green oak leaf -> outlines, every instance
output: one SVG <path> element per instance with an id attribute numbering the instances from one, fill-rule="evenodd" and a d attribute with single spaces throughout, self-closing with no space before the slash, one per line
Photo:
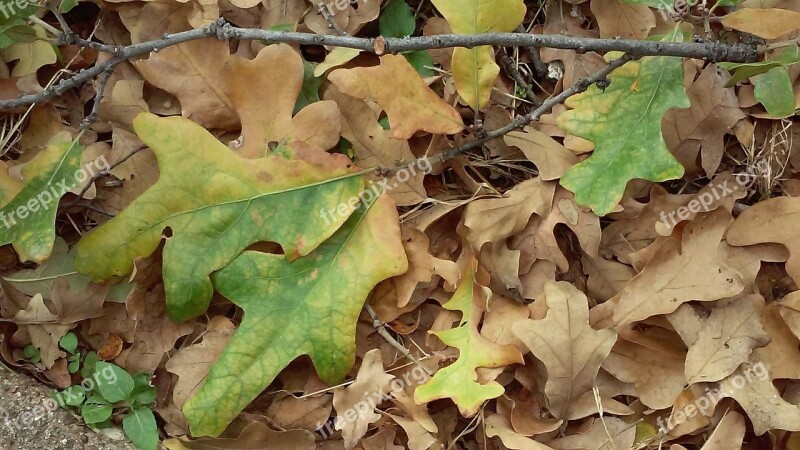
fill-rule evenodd
<path id="1" fill-rule="evenodd" d="M 667 148 L 661 130 L 661 120 L 669 108 L 689 108 L 690 102 L 684 88 L 684 76 L 681 58 L 667 57 L 644 57 L 637 61 L 631 61 L 609 74 L 610 85 L 603 90 L 593 85 L 585 92 L 567 99 L 566 105 L 572 109 L 557 118 L 558 125 L 567 132 L 594 142 L 596 148 L 590 157 L 569 169 L 560 180 L 562 186 L 575 193 L 575 203 L 591 207 L 597 215 L 604 215 L 611 211 L 622 197 L 628 181 L 637 178 L 658 182 L 682 177 L 684 169 Z"/>
<path id="2" fill-rule="evenodd" d="M 792 83 L 787 68 L 782 66 L 773 68 L 764 73 L 756 76 L 754 83 L 754 96 L 765 108 L 770 115 L 775 118 L 781 118 L 793 115 L 795 111 L 795 100 Z"/>
<path id="3" fill-rule="evenodd" d="M 335 232 L 351 212 L 329 216 L 318 213 L 323 209 L 335 208 L 344 200 L 358 195 L 363 187 L 363 180 L 354 174 L 350 160 L 345 155 L 332 155 L 301 142 L 281 145 L 263 159 L 242 159 L 198 124 L 180 117 L 161 118 L 144 112 L 134 119 L 134 130 L 156 155 L 160 172 L 159 180 L 116 217 L 84 236 L 78 244 L 74 266 L 76 271 L 88 274 L 96 281 L 131 273 L 135 258 L 151 255 L 161 242 L 163 230 L 169 228 L 173 235 L 165 244 L 163 254 L 163 271 L 169 316 L 177 322 L 196 317 L 206 310 L 213 292 L 210 274 L 226 266 L 250 245 L 260 241 L 278 242 L 289 260 L 308 254 Z"/>
<path id="4" fill-rule="evenodd" d="M 767 72 L 776 67 L 788 67 L 795 64 L 800 63 L 800 46 L 795 44 L 780 50 L 767 60 L 758 62 L 746 63 L 725 63 L 727 62 L 718 63 L 718 66 L 732 72 L 731 78 L 726 82 L 725 87 L 730 87 L 743 80 Z"/>
<path id="5" fill-rule="evenodd" d="M 299 94 L 295 105 L 293 114 L 297 114 L 302 109 L 309 105 L 320 101 L 319 90 L 322 84 L 323 77 L 315 77 L 314 72 L 316 65 L 304 60 L 303 65 L 304 71 L 302 88 Z"/>
<path id="6" fill-rule="evenodd" d="M 472 417 L 477 413 L 485 401 L 501 396 L 505 392 L 503 386 L 495 381 L 482 384 L 478 381 L 477 369 L 482 367 L 489 368 L 500 367 L 516 363 L 523 363 L 523 356 L 514 345 L 500 345 L 481 335 L 478 328 L 482 314 L 482 305 L 486 304 L 492 293 L 489 289 L 475 282 L 475 268 L 477 264 L 473 259 L 472 264 L 458 286 L 450 301 L 443 305 L 445 309 L 462 312 L 462 318 L 458 326 L 448 330 L 433 332 L 445 344 L 459 349 L 459 358 L 452 364 L 438 371 L 430 380 L 416 388 L 414 395 L 415 403 L 420 404 L 443 398 L 452 398 L 464 417 Z"/>
<path id="7" fill-rule="evenodd" d="M 309 255 L 290 262 L 278 255 L 247 251 L 226 267 L 212 276 L 215 288 L 245 311 L 242 323 L 219 358 L 211 368 L 202 386 L 183 408 L 194 436 L 217 436 L 254 399 L 269 385 L 284 367 L 300 355 L 309 355 L 323 381 L 333 385 L 347 374 L 354 362 L 356 324 L 365 299 L 373 287 L 382 280 L 404 273 L 407 269 L 407 262 L 400 237 L 399 220 L 394 203 L 386 196 L 382 196 L 365 211 L 362 205 L 338 231 Z"/>
<path id="8" fill-rule="evenodd" d="M 0 246 L 11 243 L 22 261 L 44 262 L 51 254 L 55 243 L 55 222 L 59 198 L 79 184 L 74 177 L 80 166 L 83 149 L 77 142 L 72 140 L 67 132 L 55 134 L 47 148 L 22 168 L 22 176 L 25 181 L 23 188 L 0 210 Z"/>
<path id="9" fill-rule="evenodd" d="M 382 12 L 379 21 L 379 31 L 382 37 L 396 37 L 398 38 L 408 36 L 414 33 L 416 27 L 416 23 L 413 12 L 405 0 L 389 0 Z"/>
<path id="10" fill-rule="evenodd" d="M 91 281 L 89 277 L 74 271 L 73 265 L 75 250 L 69 248 L 66 242 L 60 237 L 56 237 L 52 253 L 48 259 L 34 269 L 28 269 L 15 272 L 9 277 L 3 277 L 4 280 L 11 284 L 14 288 L 27 295 L 32 296 L 40 292 L 46 300 L 52 300 L 52 286 L 56 280 L 64 278 L 68 280 L 71 292 L 85 290 Z M 105 301 L 124 303 L 133 288 L 134 284 L 125 279 L 110 288 Z"/>

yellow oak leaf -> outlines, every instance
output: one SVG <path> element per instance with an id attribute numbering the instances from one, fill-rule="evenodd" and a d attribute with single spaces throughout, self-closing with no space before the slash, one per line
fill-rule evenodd
<path id="1" fill-rule="evenodd" d="M 494 32 L 511 32 L 521 24 L 525 16 L 526 6 L 522 0 L 433 0 L 432 2 L 447 20 L 454 34 L 476 34 Z M 456 48 L 453 53 L 452 64 L 452 71 L 458 93 L 468 105 L 477 110 L 488 104 L 492 88 L 499 73 L 499 67 L 494 61 L 491 46 L 481 46 L 472 49 Z"/>
<path id="2" fill-rule="evenodd" d="M 383 55 L 380 66 L 366 68 L 338 69 L 330 73 L 329 78 L 343 93 L 357 98 L 374 100 L 387 113 L 393 137 L 397 139 L 409 139 L 416 131 L 421 130 L 436 134 L 454 134 L 464 130 L 464 125 L 457 111 L 436 95 L 425 83 L 410 63 L 402 55 Z"/>

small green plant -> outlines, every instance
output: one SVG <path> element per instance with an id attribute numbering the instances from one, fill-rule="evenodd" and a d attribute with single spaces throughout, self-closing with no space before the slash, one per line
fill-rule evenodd
<path id="1" fill-rule="evenodd" d="M 124 432 L 137 448 L 143 450 L 156 450 L 158 443 L 158 430 L 154 415 L 149 406 L 155 401 L 157 390 L 150 383 L 150 374 L 143 372 L 131 375 L 115 364 L 97 360 L 97 353 L 91 352 L 86 356 L 81 374 L 84 378 L 80 384 L 71 386 L 55 394 L 54 399 L 65 409 L 73 408 L 79 411 L 86 424 L 94 428 L 106 428 L 110 426 L 113 417 L 122 417 L 122 424 Z"/>
<path id="2" fill-rule="evenodd" d="M 41 360 L 40 350 L 36 347 L 30 344 L 23 349 L 23 355 L 33 363 L 35 364 L 40 362 Z"/>
<path id="3" fill-rule="evenodd" d="M 77 349 L 78 341 L 77 337 L 74 333 L 70 332 L 60 339 L 59 346 L 67 352 L 69 353 L 67 360 L 69 373 L 76 373 L 80 368 L 81 353 Z"/>

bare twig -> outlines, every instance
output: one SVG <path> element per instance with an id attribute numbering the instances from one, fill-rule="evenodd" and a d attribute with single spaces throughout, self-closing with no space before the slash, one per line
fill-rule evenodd
<path id="1" fill-rule="evenodd" d="M 465 152 L 479 147 L 490 140 L 501 137 L 510 132 L 523 127 L 547 113 L 556 105 L 562 103 L 569 97 L 585 91 L 592 85 L 603 80 L 614 70 L 636 58 L 632 55 L 626 54 L 621 57 L 610 62 L 606 67 L 587 77 L 578 80 L 574 85 L 560 93 L 545 100 L 538 108 L 526 115 L 517 117 L 510 123 L 500 128 L 487 132 L 485 136 L 457 147 L 438 154 L 428 160 L 439 163 L 453 158 Z"/>
<path id="2" fill-rule="evenodd" d="M 16 99 L 0 101 L 0 109 L 31 105 L 54 97 L 97 77 L 107 69 L 129 59 L 149 54 L 170 46 L 203 38 L 260 40 L 268 43 L 291 43 L 309 45 L 325 45 L 358 49 L 378 54 L 456 47 L 470 48 L 482 45 L 513 47 L 549 47 L 563 49 L 574 49 L 579 52 L 595 51 L 599 52 L 620 51 L 638 56 L 657 55 L 707 59 L 715 61 L 746 62 L 757 60 L 758 54 L 754 47 L 746 44 L 725 44 L 717 42 L 692 42 L 686 43 L 609 39 L 582 38 L 559 35 L 540 35 L 524 33 L 493 33 L 470 35 L 456 35 L 452 34 L 401 38 L 366 38 L 244 28 L 235 27 L 220 19 L 205 27 L 179 33 L 167 34 L 163 38 L 122 47 L 91 42 L 66 32 L 55 41 L 68 42 L 114 54 L 112 58 L 91 68 L 82 70 L 41 93 L 24 95 Z"/>
<path id="3" fill-rule="evenodd" d="M 534 94 L 530 86 L 515 66 L 514 62 L 507 54 L 500 52 L 498 59 L 505 72 L 514 80 L 516 84 L 525 89 L 525 96 L 535 107 L 539 107 L 542 103 Z"/>
<path id="4" fill-rule="evenodd" d="M 70 35 L 74 34 L 71 29 L 69 25 L 58 8 L 58 5 L 50 9 L 51 13 L 55 16 L 60 25 L 62 30 L 65 35 Z"/>
<path id="5" fill-rule="evenodd" d="M 108 66 L 100 75 L 98 78 L 98 86 L 94 100 L 92 109 L 90 114 L 83 119 L 80 126 L 81 129 L 87 129 L 97 120 L 101 103 L 106 91 L 107 84 L 114 70 L 114 66 Z"/>
<path id="6" fill-rule="evenodd" d="M 534 69 L 536 73 L 540 80 L 546 79 L 548 74 L 548 66 L 543 62 L 537 49 L 531 46 L 524 46 L 523 48 L 528 51 L 531 58 Z M 520 26 L 514 31 L 517 33 L 528 33 L 524 27 Z"/>
<path id="7" fill-rule="evenodd" d="M 384 339 L 404 356 L 415 363 L 418 366 L 424 370 L 428 376 L 432 376 L 433 372 L 422 364 L 419 359 L 414 356 L 410 351 L 401 344 L 389 333 L 384 324 L 377 315 L 373 308 L 369 304 L 365 305 L 365 309 L 372 319 L 373 326 L 376 330 Z"/>

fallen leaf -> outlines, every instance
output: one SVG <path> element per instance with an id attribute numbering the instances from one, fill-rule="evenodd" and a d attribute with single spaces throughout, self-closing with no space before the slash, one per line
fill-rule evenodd
<path id="1" fill-rule="evenodd" d="M 750 354 L 755 348 L 764 347 L 771 341 L 761 325 L 759 312 L 754 308 L 752 300 L 745 296 L 732 301 L 719 303 L 705 322 L 696 340 L 690 347 L 686 357 L 685 370 L 688 383 L 719 381 L 732 373 L 741 364 L 749 360 Z"/>
<path id="2" fill-rule="evenodd" d="M 724 26 L 755 35 L 765 39 L 776 39 L 795 30 L 800 29 L 800 12 L 784 9 L 771 8 L 767 9 L 742 8 L 735 11 L 722 17 L 721 20 Z"/>
<path id="3" fill-rule="evenodd" d="M 215 287 L 244 310 L 243 322 L 211 369 L 202 387 L 186 404 L 183 409 L 189 421 L 193 435 L 217 435 L 275 378 L 282 368 L 301 355 L 310 356 L 321 379 L 329 384 L 337 383 L 350 369 L 355 359 L 354 335 L 357 320 L 367 294 L 379 281 L 406 272 L 407 264 L 400 241 L 400 233 L 395 205 L 386 197 L 381 197 L 367 211 L 359 210 L 330 238 L 308 256 L 289 262 L 283 256 L 248 251 L 213 276 Z M 243 277 L 250 280 L 246 285 L 240 282 Z M 273 301 L 263 302 L 264 294 Z"/>
<path id="4" fill-rule="evenodd" d="M 391 382 L 396 378 L 386 373 L 384 369 L 380 349 L 372 349 L 362 359 L 356 381 L 344 389 L 334 391 L 333 405 L 338 414 L 335 428 L 342 431 L 345 449 L 352 449 L 357 445 L 360 439 L 366 435 L 369 425 L 379 420 L 382 416 L 376 413 L 375 409 L 389 392 Z M 355 420 L 352 419 L 351 413 L 355 413 Z M 360 407 L 363 403 L 365 408 Z"/>
<path id="5" fill-rule="evenodd" d="M 671 108 L 688 108 L 690 103 L 683 86 L 683 72 L 680 60 L 668 57 L 652 56 L 628 63 L 609 74 L 610 85 L 603 90 L 593 84 L 586 92 L 569 98 L 565 103 L 571 109 L 557 118 L 558 125 L 567 132 L 592 141 L 596 147 L 591 156 L 567 171 L 561 179 L 561 185 L 575 193 L 577 204 L 589 206 L 600 216 L 610 213 L 622 197 L 625 187 L 631 179 L 640 178 L 656 182 L 682 177 L 684 169 L 669 152 L 664 142 L 660 125 L 665 112 Z"/>
<path id="6" fill-rule="evenodd" d="M 682 303 L 693 300 L 702 301 L 711 301 L 733 296 L 739 294 L 745 288 L 739 272 L 728 266 L 724 260 L 720 258 L 720 243 L 730 222 L 730 214 L 723 210 L 717 210 L 712 212 L 701 214 L 685 228 L 681 239 L 675 237 L 663 238 L 663 242 L 657 249 L 650 263 L 632 279 L 618 296 L 618 302 L 614 311 L 614 321 L 619 324 L 627 324 L 660 314 L 667 314 L 673 311 Z"/>
<path id="7" fill-rule="evenodd" d="M 498 414 L 494 414 L 486 418 L 485 425 L 485 432 L 488 437 L 499 437 L 506 448 L 518 450 L 552 450 L 552 448 L 519 434 L 511 428 L 510 424 L 506 418 Z"/>
<path id="8" fill-rule="evenodd" d="M 478 368 L 493 368 L 522 362 L 522 356 L 514 345 L 499 345 L 482 336 L 478 327 L 482 313 L 480 305 L 484 303 L 490 295 L 489 289 L 475 282 L 475 260 L 472 261 L 452 298 L 442 306 L 449 311 L 461 311 L 462 317 L 458 326 L 448 330 L 433 332 L 444 344 L 460 349 L 459 357 L 454 363 L 440 370 L 428 381 L 416 389 L 414 399 L 418 405 L 442 398 L 452 398 L 464 417 L 473 417 L 485 401 L 498 397 L 504 393 L 504 387 L 495 381 L 484 383 L 478 382 Z"/>
<path id="9" fill-rule="evenodd" d="M 383 55 L 380 66 L 367 68 L 337 69 L 330 73 L 328 78 L 343 93 L 357 98 L 374 100 L 387 114 L 392 135 L 395 139 L 408 139 L 420 130 L 435 134 L 456 134 L 464 129 L 464 125 L 457 111 L 445 102 L 428 87 L 416 71 L 402 55 Z"/>
<path id="10" fill-rule="evenodd" d="M 738 121 L 746 117 L 740 108 L 734 90 L 725 86 L 730 77 L 713 65 L 709 65 L 686 91 L 692 106 L 688 109 L 675 109 L 666 112 L 662 126 L 667 147 L 671 149 L 681 163 L 690 170 L 694 168 L 698 152 L 702 151 L 702 167 L 709 178 L 713 177 L 722 159 L 724 151 L 724 137 Z"/>
<path id="11" fill-rule="evenodd" d="M 601 39 L 602 38 L 645 39 L 651 29 L 655 27 L 656 23 L 654 14 L 646 4 L 635 4 L 639 2 L 628 2 L 621 0 L 591 0 L 591 10 L 597 21 Z"/>
<path id="12" fill-rule="evenodd" d="M 21 170 L 25 184 L 13 198 L 0 209 L 0 220 L 3 225 L 0 229 L 0 244 L 12 243 L 22 262 L 29 261 L 41 263 L 51 255 L 55 241 L 55 224 L 58 202 L 67 191 L 76 185 L 75 173 L 79 170 L 80 161 L 83 148 L 76 142 L 71 139 L 68 133 L 64 132 L 54 136 L 46 150 L 40 153 Z"/>
<path id="13" fill-rule="evenodd" d="M 522 0 L 469 0 L 465 1 L 449 0 L 433 0 L 433 4 L 448 21 L 453 34 L 477 34 L 491 32 L 511 32 L 519 26 L 525 16 L 526 8 Z M 491 46 L 481 46 L 472 49 L 458 48 L 453 50 L 452 69 L 455 84 L 459 94 L 469 106 L 478 111 L 489 103 L 492 87 L 499 73 L 499 68 L 494 61 Z"/>
<path id="14" fill-rule="evenodd" d="M 743 246 L 771 242 L 782 244 L 788 249 L 790 256 L 786 263 L 786 272 L 794 279 L 795 283 L 800 284 L 800 239 L 798 235 L 800 228 L 795 226 L 800 215 L 800 198 L 790 197 L 777 197 L 760 202 L 746 209 L 733 223 L 728 230 L 726 237 L 728 244 L 735 246 Z"/>
<path id="15" fill-rule="evenodd" d="M 167 47 L 157 53 L 151 53 L 148 59 L 134 63 L 146 81 L 176 96 L 181 103 L 182 115 L 206 127 L 212 128 L 235 129 L 239 123 L 233 104 L 222 88 L 224 84 L 222 70 L 230 55 L 228 43 L 214 38 L 194 40 Z"/>
<path id="16" fill-rule="evenodd" d="M 545 296 L 548 309 L 547 316 L 540 320 L 526 320 L 517 322 L 512 325 L 513 332 L 547 368 L 547 379 L 545 389 L 550 411 L 556 418 L 563 419 L 569 417 L 574 400 L 587 391 L 591 390 L 601 364 L 611 350 L 616 340 L 616 333 L 611 329 L 595 330 L 590 327 L 588 321 L 588 303 L 585 295 L 567 282 L 552 282 L 545 285 Z"/>
<path id="17" fill-rule="evenodd" d="M 304 78 L 303 60 L 297 52 L 285 43 L 266 47 L 259 52 L 255 59 L 249 60 L 235 56 L 231 57 L 222 68 L 219 81 L 232 107 L 242 122 L 242 146 L 238 153 L 247 158 L 259 158 L 270 154 L 269 143 L 299 141 L 324 149 L 332 148 L 339 142 L 340 114 L 337 105 L 330 101 L 316 102 L 305 107 L 293 116 L 294 107 L 301 92 Z"/>
<path id="18" fill-rule="evenodd" d="M 360 178 L 348 177 L 348 159 L 342 155 L 336 157 L 305 146 L 283 147 L 277 153 L 255 161 L 239 158 L 203 128 L 183 118 L 161 118 L 145 113 L 133 121 L 137 133 L 151 148 L 159 160 L 160 177 L 159 181 L 113 219 L 84 236 L 78 244 L 75 269 L 97 280 L 130 273 L 136 257 L 151 255 L 161 241 L 163 229 L 170 227 L 174 235 L 164 246 L 164 279 L 169 316 L 175 321 L 182 321 L 204 313 L 213 292 L 209 275 L 228 264 L 247 246 L 258 241 L 280 242 L 288 258 L 292 259 L 309 253 L 334 232 L 348 216 L 336 213 L 329 219 L 313 212 L 303 224 L 294 221 L 290 227 L 275 226 L 291 217 L 309 216 L 308 211 L 319 211 L 317 207 L 336 207 L 342 199 L 355 198 L 362 186 Z M 195 249 L 202 249 L 204 257 L 190 263 L 184 257 Z"/>

